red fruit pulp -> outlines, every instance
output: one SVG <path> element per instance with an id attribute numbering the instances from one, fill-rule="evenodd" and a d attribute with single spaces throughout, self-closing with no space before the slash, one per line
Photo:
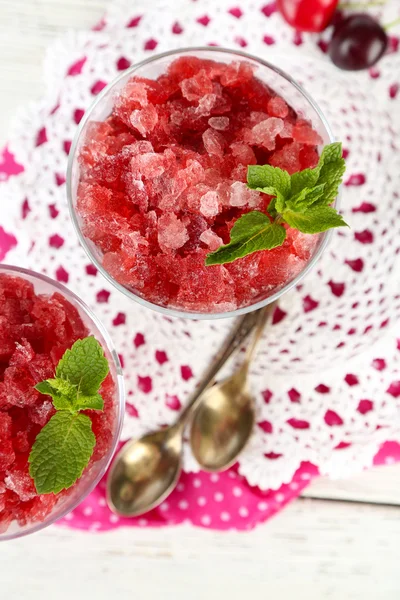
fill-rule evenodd
<path id="1" fill-rule="evenodd" d="M 32 284 L 21 277 L 0 273 L 0 534 L 7 530 L 8 526 L 15 521 L 20 525 L 43 521 L 60 499 L 65 500 L 74 490 L 74 486 L 59 494 L 38 495 L 29 473 L 28 457 L 37 434 L 55 412 L 50 397 L 39 393 L 34 386 L 41 381 L 54 375 L 55 367 L 64 352 L 78 339 L 88 335 L 88 331 L 75 307 L 59 293 L 45 296 L 36 294 Z M 100 417 L 93 411 L 86 411 L 92 421 L 92 427 L 96 437 L 95 451 L 86 472 L 90 469 L 92 464 L 104 456 L 110 446 L 115 415 L 115 387 L 110 374 L 102 385 L 101 392 L 106 406 Z"/>
<path id="2" fill-rule="evenodd" d="M 338 4 L 338 0 L 277 0 L 277 7 L 287 22 L 299 31 L 314 32 L 320 32 L 328 26 L 332 19 L 335 11 Z"/>
<path id="3" fill-rule="evenodd" d="M 230 231 L 237 218 L 252 209 L 266 211 L 271 197 L 249 189 L 246 184 L 247 165 L 269 163 L 292 173 L 317 164 L 318 156 L 317 147 L 322 141 L 310 123 L 299 117 L 285 101 L 255 75 L 253 66 L 247 62 L 221 63 L 184 55 L 171 63 L 167 71 L 156 80 L 132 77 L 116 99 L 110 116 L 103 122 L 91 122 L 79 157 L 80 171 L 77 206 L 83 233 L 100 250 L 104 268 L 120 283 L 152 303 L 181 310 L 205 313 L 230 311 L 263 299 L 299 274 L 314 251 L 318 238 L 289 230 L 283 246 L 271 251 L 263 251 L 225 265 L 205 266 L 206 255 L 228 241 Z"/>

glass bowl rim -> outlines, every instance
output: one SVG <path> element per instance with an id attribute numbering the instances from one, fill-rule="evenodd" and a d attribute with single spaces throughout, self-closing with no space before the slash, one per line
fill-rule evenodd
<path id="1" fill-rule="evenodd" d="M 20 538 L 37 532 L 45 528 L 63 518 L 80 504 L 93 490 L 104 475 L 115 453 L 120 437 L 124 418 L 125 408 L 125 388 L 121 364 L 117 353 L 111 338 L 103 324 L 83 300 L 68 288 L 55 280 L 45 275 L 32 270 L 9 264 L 0 263 L 0 273 L 5 272 L 11 272 L 17 275 L 26 275 L 34 279 L 37 279 L 55 288 L 64 296 L 68 299 L 71 298 L 92 322 L 102 335 L 108 351 L 112 357 L 116 372 L 118 400 L 116 407 L 118 411 L 116 427 L 113 436 L 113 440 L 107 455 L 105 455 L 106 462 L 95 479 L 87 486 L 82 494 L 75 501 L 70 504 L 67 503 L 65 509 L 56 517 L 52 517 L 51 512 L 48 519 L 27 528 L 7 535 L 7 531 L 0 535 L 0 542 Z"/>
<path id="2" fill-rule="evenodd" d="M 310 260 L 296 277 L 275 293 L 260 301 L 231 311 L 206 313 L 185 311 L 177 308 L 163 307 L 143 298 L 120 283 L 110 275 L 100 262 L 93 254 L 81 230 L 73 203 L 72 182 L 72 174 L 77 156 L 77 150 L 81 135 L 94 110 L 121 80 L 129 76 L 142 67 L 169 56 L 200 52 L 237 55 L 255 62 L 277 73 L 295 87 L 316 112 L 324 127 L 331 143 L 336 141 L 330 126 L 324 114 L 318 105 L 303 87 L 283 70 L 270 62 L 240 50 L 211 46 L 195 46 L 175 49 L 156 54 L 137 63 L 123 71 L 108 84 L 97 96 L 87 109 L 76 130 L 69 154 L 68 161 L 66 182 L 67 196 L 70 217 L 79 240 L 89 259 L 110 284 L 127 297 L 145 307 L 168 316 L 196 320 L 215 320 L 240 316 L 259 309 L 277 300 L 284 294 L 296 286 L 318 261 L 326 247 L 332 235 L 332 229 L 322 233 L 318 249 Z M 340 204 L 341 188 L 334 205 L 337 209 Z"/>

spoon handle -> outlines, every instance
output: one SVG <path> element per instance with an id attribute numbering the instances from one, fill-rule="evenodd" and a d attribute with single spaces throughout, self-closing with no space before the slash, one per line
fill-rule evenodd
<path id="1" fill-rule="evenodd" d="M 247 373 L 249 366 L 254 355 L 259 342 L 261 339 L 267 322 L 270 318 L 272 313 L 277 305 L 277 301 L 267 306 L 267 310 L 262 311 L 258 311 L 259 315 L 254 327 L 255 331 L 250 344 L 247 349 L 245 359 L 242 366 L 242 370 Z"/>
<path id="2" fill-rule="evenodd" d="M 179 418 L 177 425 L 183 427 L 204 391 L 213 383 L 215 377 L 231 356 L 243 343 L 254 329 L 261 321 L 265 324 L 265 320 L 271 312 L 276 307 L 272 304 L 265 307 L 247 314 L 242 317 L 235 325 L 218 352 L 213 361 L 207 369 L 195 389 L 189 397 L 185 407 Z"/>

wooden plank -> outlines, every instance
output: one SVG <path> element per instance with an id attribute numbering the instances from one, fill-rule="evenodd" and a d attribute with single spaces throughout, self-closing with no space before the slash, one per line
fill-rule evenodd
<path id="1" fill-rule="evenodd" d="M 0 554 L 2 597 L 32 600 L 53 597 L 61 600 L 94 598 L 107 600 L 111 597 L 120 598 L 192 600 L 241 600 L 245 597 L 317 600 L 398 600 L 400 593 L 400 579 L 398 575 L 398 541 L 400 537 L 400 510 L 395 508 L 306 500 L 299 500 L 269 522 L 249 533 L 230 532 L 222 534 L 186 527 L 153 530 L 127 528 L 104 534 L 74 532 L 54 526 L 36 535 L 0 545 Z"/>
<path id="2" fill-rule="evenodd" d="M 354 476 L 350 479 L 340 480 L 331 480 L 327 478 L 322 478 L 314 481 L 303 493 L 303 497 L 356 501 L 394 505 L 400 505 L 400 464 L 397 465 L 376 467 L 359 475 Z"/>

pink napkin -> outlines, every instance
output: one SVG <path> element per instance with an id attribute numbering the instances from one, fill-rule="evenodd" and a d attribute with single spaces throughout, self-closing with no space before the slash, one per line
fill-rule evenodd
<path id="1" fill-rule="evenodd" d="M 233 468 L 226 472 L 218 474 L 210 474 L 202 472 L 195 474 L 183 474 L 177 488 L 161 506 L 141 517 L 133 519 L 121 518 L 109 511 L 105 499 L 105 477 L 90 496 L 60 522 L 78 529 L 103 531 L 122 526 L 158 527 L 189 522 L 196 526 L 220 530 L 249 530 L 273 516 L 287 504 L 298 496 L 318 473 L 318 469 L 310 463 L 303 462 L 290 483 L 282 486 L 277 490 L 262 491 L 258 488 L 249 486 L 243 478 Z M 374 459 L 374 465 L 391 464 L 400 460 L 400 444 L 393 442 L 386 442 Z"/>

